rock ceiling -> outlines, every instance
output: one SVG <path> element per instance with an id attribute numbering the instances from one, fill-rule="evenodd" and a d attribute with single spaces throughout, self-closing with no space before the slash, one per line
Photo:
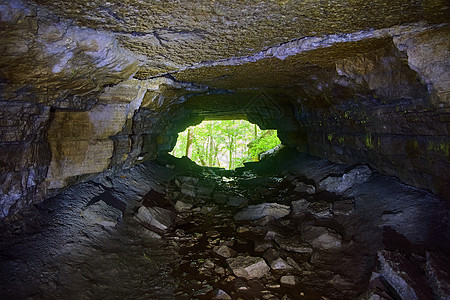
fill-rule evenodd
<path id="1" fill-rule="evenodd" d="M 38 0 L 37 3 L 58 17 L 68 20 L 71 24 L 112 33 L 119 40 L 121 45 L 135 53 L 144 55 L 144 61 L 136 77 L 146 78 L 191 67 L 197 67 L 214 62 L 233 59 L 222 64 L 243 64 L 249 56 L 256 60 L 272 56 L 279 57 L 284 54 L 266 53 L 272 47 L 298 41 L 302 43 L 290 46 L 306 50 L 342 42 L 391 35 L 374 31 L 396 25 L 424 21 L 429 24 L 442 23 L 448 15 L 448 5 L 443 1 L 412 1 L 408 0 L 378 1 L 351 0 L 343 1 L 296 1 L 165 1 L 52 1 Z M 307 45 L 302 40 L 308 41 L 308 37 L 317 37 Z M 301 57 L 300 61 L 312 62 L 309 57 Z M 322 64 L 330 60 L 321 60 Z M 283 65 L 282 69 L 290 69 Z M 358 51 L 363 51 L 368 48 L 363 48 Z"/>

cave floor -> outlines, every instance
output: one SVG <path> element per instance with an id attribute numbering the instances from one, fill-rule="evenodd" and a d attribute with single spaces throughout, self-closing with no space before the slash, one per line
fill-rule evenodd
<path id="1" fill-rule="evenodd" d="M 166 157 L 114 173 L 109 171 L 92 178 L 0 223 L 0 299 L 400 299 L 408 296 L 394 279 L 404 278 L 403 287 L 410 287 L 421 300 L 446 291 L 435 287 L 442 276 L 433 276 L 436 264 L 442 273 L 450 269 L 448 262 L 450 229 L 448 205 L 430 193 L 400 183 L 397 179 L 381 175 L 364 166 L 345 166 L 307 155 L 287 151 L 266 161 L 233 171 L 197 167 L 185 159 Z"/>

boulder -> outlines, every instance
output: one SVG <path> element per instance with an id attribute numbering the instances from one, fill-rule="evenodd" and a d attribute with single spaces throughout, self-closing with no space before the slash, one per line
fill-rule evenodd
<path id="1" fill-rule="evenodd" d="M 118 221 L 122 216 L 122 211 L 119 210 L 111 206 L 101 200 L 90 205 L 85 209 L 81 212 L 81 216 L 85 219 L 94 224 L 98 224 L 107 227 L 112 227 L 116 225 Z"/>
<path id="2" fill-rule="evenodd" d="M 348 172 L 343 174 L 342 176 L 329 176 L 319 182 L 318 189 L 322 191 L 326 191 L 334 193 L 338 195 L 344 194 L 345 192 L 356 184 L 360 184 L 367 181 L 372 172 L 369 167 L 365 166 L 366 165 L 362 165 L 354 168 Z"/>
<path id="3" fill-rule="evenodd" d="M 151 208 L 149 207 L 141 206 L 138 211 L 139 212 L 135 215 L 135 219 L 144 224 L 152 228 L 155 228 L 159 230 L 165 231 L 174 224 L 175 217 L 174 213 L 168 210 L 158 207 Z"/>
<path id="4" fill-rule="evenodd" d="M 271 216 L 276 219 L 278 219 L 288 215 L 290 212 L 290 207 L 288 206 L 275 203 L 263 203 L 256 205 L 252 205 L 242 211 L 238 212 L 235 216 L 235 220 L 257 220 L 262 218 L 266 216 Z"/>
<path id="5" fill-rule="evenodd" d="M 270 267 L 266 263 L 263 258 L 259 257 L 243 256 L 239 256 L 239 257 L 227 259 L 227 263 L 233 272 L 237 277 L 242 277 L 246 279 L 260 278 L 266 275 L 270 271 Z"/>
<path id="6" fill-rule="evenodd" d="M 380 265 L 380 273 L 383 277 L 391 286 L 402 299 L 414 300 L 423 299 L 434 299 L 431 292 L 426 284 L 426 280 L 419 269 L 408 259 L 402 253 L 391 251 L 383 250 L 377 252 Z"/>
<path id="7" fill-rule="evenodd" d="M 302 230 L 302 239 L 310 244 L 315 248 L 322 250 L 326 250 L 335 249 L 341 247 L 342 239 L 341 235 L 333 230 L 325 227 L 315 226 L 308 226 Z"/>

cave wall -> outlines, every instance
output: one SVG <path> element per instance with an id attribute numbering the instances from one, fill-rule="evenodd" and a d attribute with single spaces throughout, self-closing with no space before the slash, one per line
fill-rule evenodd
<path id="1" fill-rule="evenodd" d="M 355 98 L 343 102 L 342 85 L 330 86 L 319 94 L 315 88 L 313 96 L 306 91 L 304 96 L 297 99 L 299 107 L 299 120 L 307 134 L 309 153 L 346 164 L 367 163 L 385 174 L 397 176 L 406 183 L 428 189 L 446 198 L 450 198 L 449 182 L 450 178 L 450 133 L 449 62 L 449 28 L 447 27 L 416 34 L 412 34 L 393 39 L 393 47 L 383 48 L 350 58 L 336 61 L 336 73 L 352 82 L 351 86 L 356 89 L 355 93 L 348 93 Z M 314 101 L 321 103 L 322 107 L 315 105 Z M 316 100 L 322 96 L 326 99 Z"/>
<path id="2" fill-rule="evenodd" d="M 112 2 L 105 6 L 93 6 L 85 1 L 73 1 L 56 4 L 50 1 L 0 1 L 0 48 L 3 54 L 0 58 L 0 219 L 58 192 L 71 184 L 108 169 L 126 168 L 147 159 L 154 159 L 160 151 L 170 151 L 175 144 L 177 133 L 206 119 L 237 117 L 247 119 L 265 129 L 277 129 L 282 142 L 318 156 L 346 164 L 366 163 L 385 174 L 397 176 L 408 184 L 428 189 L 449 199 L 450 161 L 449 38 L 450 28 L 447 22 L 448 8 L 443 1 L 420 3 L 398 0 L 387 5 L 385 1 L 358 1 L 332 7 L 312 1 L 299 4 L 294 1 L 261 2 L 257 8 L 241 2 L 213 3 L 185 3 L 177 6 L 138 1 Z M 375 17 L 382 10 L 384 18 Z M 268 17 L 257 22 L 261 15 Z"/>

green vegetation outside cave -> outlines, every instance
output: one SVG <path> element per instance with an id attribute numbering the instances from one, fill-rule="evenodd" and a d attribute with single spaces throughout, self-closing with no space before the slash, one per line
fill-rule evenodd
<path id="1" fill-rule="evenodd" d="M 244 162 L 258 161 L 260 154 L 275 147 L 281 143 L 277 136 L 277 130 L 262 130 L 256 125 L 244 120 L 217 120 L 215 121 L 205 121 L 198 125 L 189 127 L 183 132 L 179 133 L 176 145 L 171 153 L 176 157 L 186 156 L 198 164 L 204 166 L 225 168 L 231 170 L 243 166 Z"/>

